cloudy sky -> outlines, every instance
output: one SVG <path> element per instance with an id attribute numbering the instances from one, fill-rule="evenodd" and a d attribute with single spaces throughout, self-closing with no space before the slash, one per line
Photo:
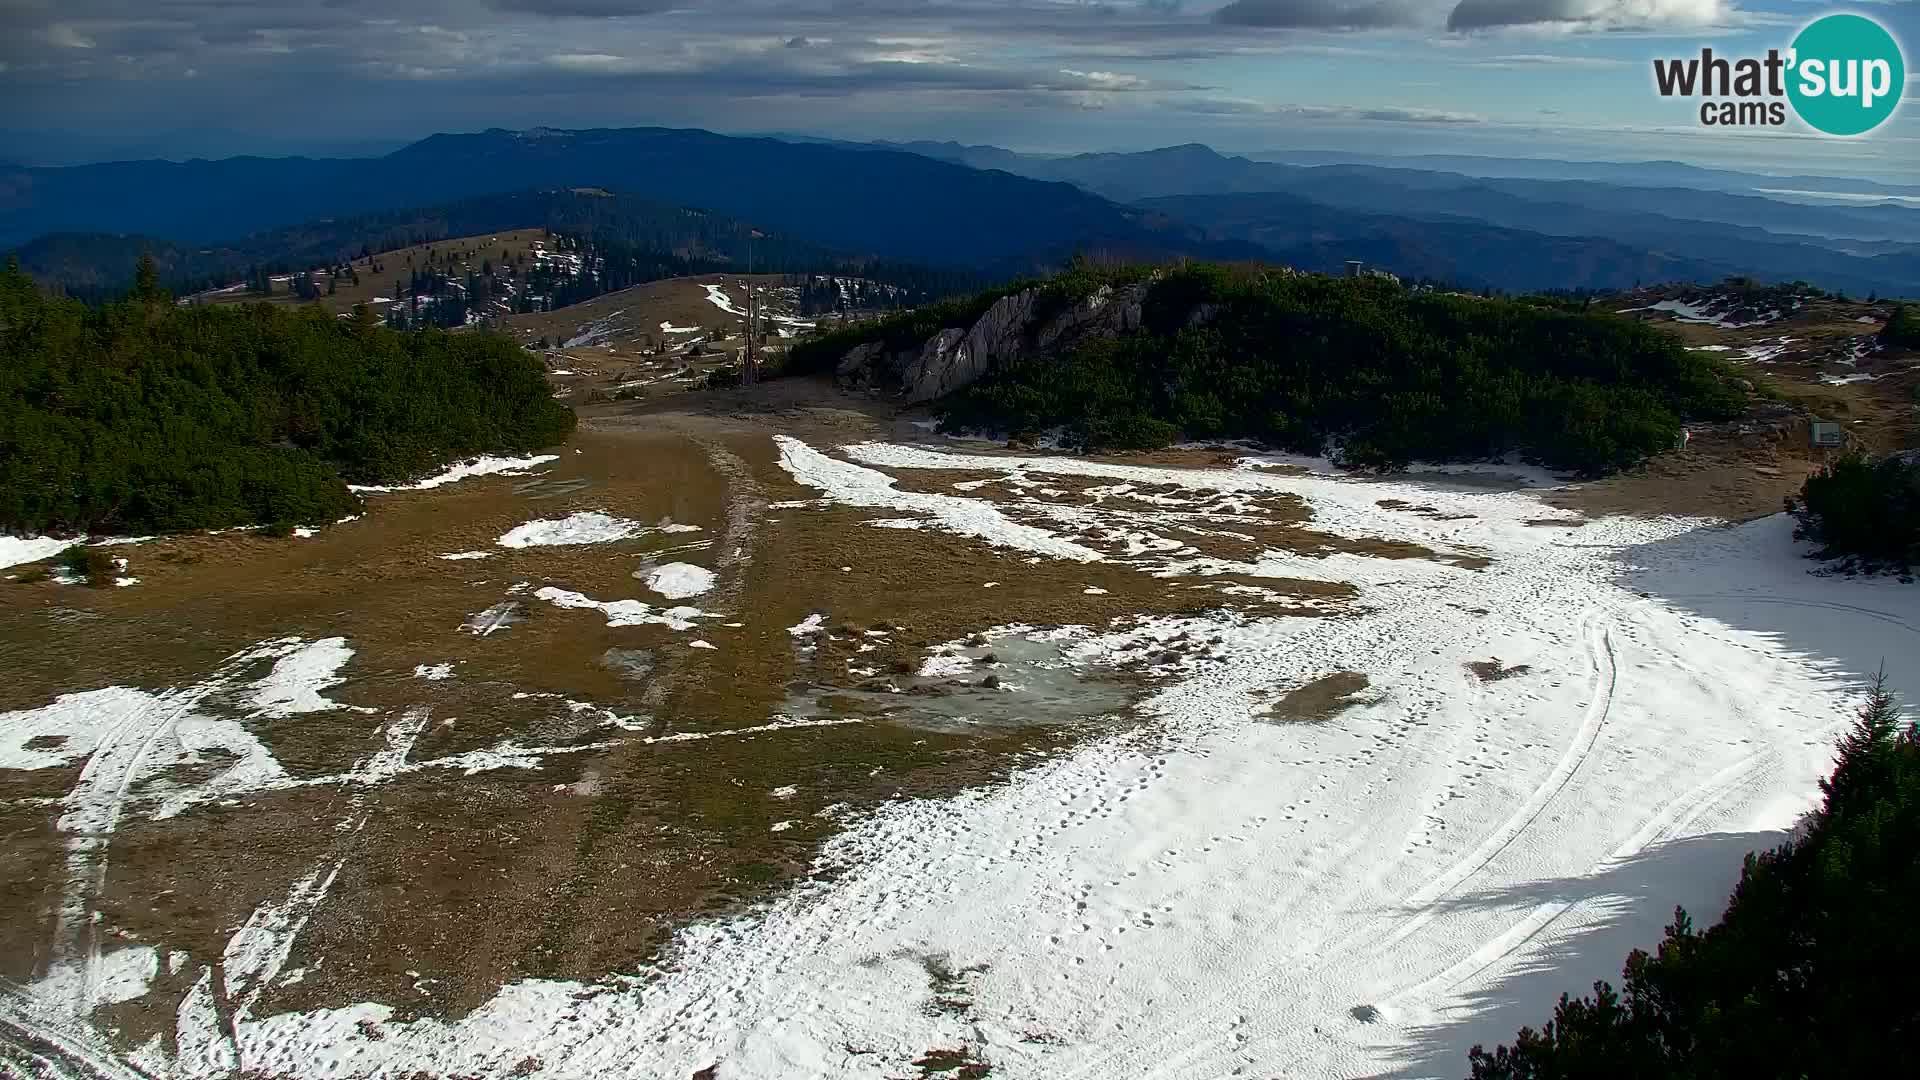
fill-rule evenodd
<path id="1" fill-rule="evenodd" d="M 1142 148 L 1198 140 L 1228 150 L 1311 148 L 1637 159 L 1654 157 L 1831 174 L 1888 176 L 1920 172 L 1920 107 L 1909 106 L 1867 140 L 1839 141 L 1776 131 L 1733 134 L 1702 131 L 1692 105 L 1659 99 L 1651 90 L 1650 59 L 1695 54 L 1703 44 L 1741 56 L 1785 46 L 1799 25 L 1829 8 L 1790 0 L 826 0 L 0 0 L 0 159 L 52 161 L 92 156 L 328 152 L 482 127 L 693 126 L 728 132 L 790 132 L 860 139 L 953 139 L 1041 151 Z M 1920 2 L 1853 4 L 1920 44 Z"/>

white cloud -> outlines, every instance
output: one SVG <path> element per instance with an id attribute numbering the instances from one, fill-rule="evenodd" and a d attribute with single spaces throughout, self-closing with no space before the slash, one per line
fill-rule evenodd
<path id="1" fill-rule="evenodd" d="M 54 23 L 45 28 L 44 35 L 47 41 L 54 46 L 60 48 L 89 50 L 95 48 L 96 44 L 95 40 L 81 32 L 69 23 Z"/>
<path id="2" fill-rule="evenodd" d="M 1630 62 L 1620 58 L 1556 54 L 1511 54 L 1487 57 L 1473 61 L 1474 66 L 1494 68 L 1508 68 L 1515 69 L 1544 67 L 1587 68 L 1620 67 L 1629 66 Z"/>
<path id="3" fill-rule="evenodd" d="M 1725 24 L 1735 12 L 1729 0 L 1460 0 L 1447 20 L 1448 29 L 1464 31 L 1543 25 L 1609 30 L 1702 27 Z"/>
<path id="4" fill-rule="evenodd" d="M 1172 107 L 1183 111 L 1225 115 L 1260 115 L 1294 117 L 1303 119 L 1355 121 L 1360 120 L 1436 124 L 1477 124 L 1485 122 L 1485 117 L 1475 113 L 1418 107 L 1399 106 L 1323 105 L 1313 104 L 1273 103 L 1244 98 L 1210 97 L 1172 103 Z"/>

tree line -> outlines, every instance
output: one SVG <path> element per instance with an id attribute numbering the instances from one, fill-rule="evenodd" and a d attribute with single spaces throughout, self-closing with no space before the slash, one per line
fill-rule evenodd
<path id="1" fill-rule="evenodd" d="M 358 503 L 345 483 L 402 483 L 463 455 L 527 452 L 565 439 L 575 423 L 571 410 L 552 399 L 541 363 L 509 340 L 485 333 L 393 332 L 362 308 L 352 318 L 336 318 L 313 304 L 295 308 L 267 305 L 177 306 L 159 285 L 157 267 L 148 260 L 125 298 L 96 306 L 47 295 L 11 260 L 0 276 L 0 527 L 17 532 L 162 531 L 250 524 L 321 523 L 352 513 Z"/>
<path id="2" fill-rule="evenodd" d="M 1509 1045 L 1471 1048 L 1471 1080 L 1747 1080 L 1758 1077 L 1841 1078 L 1909 1076 L 1920 1055 L 1920 1013 L 1913 994 L 1920 965 L 1920 937 L 1911 903 L 1920 887 L 1920 725 L 1901 722 L 1896 701 L 1880 680 L 1843 742 L 1832 774 L 1820 784 L 1824 802 L 1790 839 L 1771 850 L 1748 855 L 1723 918 L 1702 931 L 1681 908 L 1653 953 L 1636 950 L 1626 959 L 1620 987 L 1598 981 L 1591 995 L 1561 997 L 1550 1020 L 1537 1029 L 1523 1027 Z"/>
<path id="3" fill-rule="evenodd" d="M 1798 534 L 1819 544 L 1818 557 L 1843 560 L 1862 569 L 1906 571 L 1920 563 L 1920 455 L 1888 455 L 1877 460 L 1855 453 L 1844 456 L 1808 478 L 1798 496 L 1786 499 L 1786 509 L 1798 521 Z"/>

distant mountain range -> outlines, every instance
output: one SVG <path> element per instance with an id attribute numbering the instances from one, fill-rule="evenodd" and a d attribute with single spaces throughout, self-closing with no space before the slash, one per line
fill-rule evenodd
<path id="1" fill-rule="evenodd" d="M 1852 182 L 1820 177 L 1777 178 L 1651 162 L 1640 186 L 1576 179 L 1503 178 L 1366 164 L 1285 165 L 1222 154 L 1193 143 L 1144 152 L 1040 156 L 954 143 L 881 144 L 983 168 L 1072 183 L 1120 201 L 1148 207 L 1264 245 L 1281 257 L 1310 258 L 1297 247 L 1275 245 L 1311 227 L 1311 258 L 1324 262 L 1340 249 L 1404 273 L 1513 288 L 1562 286 L 1621 287 L 1667 275 L 1687 279 L 1745 274 L 1776 280 L 1806 279 L 1833 289 L 1920 294 L 1920 209 L 1893 202 L 1870 205 L 1808 204 L 1735 192 L 1770 183 L 1835 189 Z M 1693 173 L 1726 187 L 1711 190 L 1650 185 Z M 1616 175 L 1628 168 L 1608 163 L 1558 163 L 1569 171 Z M 1553 267 L 1574 277 L 1541 280 L 1534 272 Z M 1270 211 L 1259 221 L 1246 216 L 1261 205 Z M 1397 259 L 1392 253 L 1420 251 L 1431 255 Z M 1494 169 L 1509 159 L 1483 159 Z"/>
<path id="2" fill-rule="evenodd" d="M 1754 194 L 1764 184 L 1833 189 L 1835 178 L 1759 176 L 1658 161 L 1641 166 L 1428 156 L 1419 163 L 1534 175 L 1500 176 L 1362 162 L 1298 164 L 1231 156 L 1194 144 L 1143 152 L 1042 156 L 954 143 L 857 143 L 795 138 L 737 138 L 690 130 L 643 128 L 438 135 L 373 158 L 237 158 L 179 163 L 150 161 L 53 168 L 0 167 L 0 246 L 15 246 L 49 231 L 136 233 L 181 245 L 236 244 L 235 237 L 325 219 L 427 206 L 506 191 L 593 186 L 663 204 L 702 208 L 838 252 L 1011 275 L 1058 266 L 1077 251 L 1125 259 L 1269 259 L 1322 270 L 1356 258 L 1404 274 L 1507 289 L 1620 288 L 1657 280 L 1707 280 L 1741 273 L 1767 280 L 1803 280 L 1848 292 L 1920 295 L 1920 209 L 1899 204 L 1800 202 Z M 1902 195 L 1897 184 L 1855 187 Z"/>
<path id="3" fill-rule="evenodd" d="M 1301 165 L 1368 164 L 1392 168 L 1440 171 L 1475 177 L 1556 180 L 1588 180 L 1629 187 L 1675 187 L 1748 193 L 1782 189 L 1816 192 L 1920 197 L 1920 184 L 1890 184 L 1858 178 L 1794 174 L 1774 175 L 1705 167 L 1671 160 L 1629 162 L 1564 160 L 1467 155 L 1388 155 L 1316 150 L 1273 150 L 1248 152 L 1238 155 L 1254 161 Z"/>
<path id="4" fill-rule="evenodd" d="M 724 137 L 703 131 L 643 128 L 436 135 L 382 157 L 365 159 L 235 158 L 216 161 L 115 163 L 52 169 L 16 169 L 0 175 L 0 245 L 14 245 L 54 230 L 138 233 L 198 244 L 330 216 L 439 204 L 468 196 L 534 188 L 592 186 L 742 218 L 844 251 L 943 264 L 1021 270 L 1055 263 L 1085 249 L 1145 260 L 1192 253 L 1228 258 L 1257 256 L 1250 244 L 1210 241 L 1177 222 L 1093 195 L 1077 187 L 969 168 L 915 154 Z"/>

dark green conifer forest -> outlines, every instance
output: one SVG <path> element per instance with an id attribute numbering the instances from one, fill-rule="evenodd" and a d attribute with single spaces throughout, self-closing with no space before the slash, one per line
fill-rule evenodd
<path id="1" fill-rule="evenodd" d="M 1721 419 L 1739 415 L 1746 401 L 1721 364 L 1655 327 L 1560 300 L 1490 298 L 1411 289 L 1380 277 L 1346 278 L 1194 263 L 1154 279 L 1144 301 L 1144 328 L 994 371 L 938 404 L 944 428 L 1028 435 L 1056 429 L 1084 449 L 1143 449 L 1164 446 L 1179 438 L 1252 438 L 1304 454 L 1335 453 L 1347 464 L 1369 468 L 1518 454 L 1542 464 L 1594 475 L 1631 465 L 1675 444 L 1684 418 Z M 969 325 L 1016 285 L 842 329 L 794 348 L 788 364 L 794 372 L 828 370 L 853 345 L 876 340 L 893 349 L 913 347 L 943 327 Z M 1149 276 L 1142 268 L 1097 269 L 1081 266 L 1038 286 L 1040 319 L 1105 285 L 1138 282 Z"/>
<path id="2" fill-rule="evenodd" d="M 571 410 L 552 399 L 540 362 L 505 338 L 480 333 L 394 332 L 367 318 L 338 319 L 316 306 L 177 306 L 159 288 L 149 263 L 126 299 L 94 306 L 43 295 L 14 264 L 0 274 L 0 528 L 18 532 L 145 532 L 251 524 L 320 523 L 354 512 L 358 503 L 345 484 L 405 482 L 462 455 L 525 452 L 564 440 L 576 421 Z"/>
<path id="3" fill-rule="evenodd" d="M 1621 987 L 1599 982 L 1588 997 L 1563 997 L 1541 1029 L 1523 1028 L 1510 1045 L 1470 1051 L 1471 1080 L 1729 1080 L 1893 1077 L 1911 1074 L 1920 1054 L 1920 975 L 1920 933 L 1914 925 L 1913 902 L 1920 889 L 1920 729 L 1901 720 L 1892 694 L 1876 684 L 1822 789 L 1825 803 L 1791 840 L 1772 850 L 1749 855 L 1723 919 L 1703 931 L 1681 910 L 1653 954 L 1637 950 L 1626 959 Z"/>

